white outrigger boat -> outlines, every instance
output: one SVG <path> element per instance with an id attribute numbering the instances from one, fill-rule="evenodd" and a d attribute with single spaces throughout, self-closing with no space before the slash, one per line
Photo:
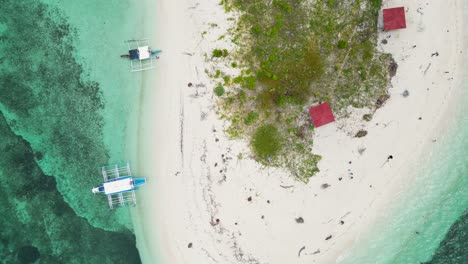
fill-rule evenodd
<path id="1" fill-rule="evenodd" d="M 159 55 L 163 50 L 153 50 L 150 48 L 148 39 L 140 39 L 138 40 L 130 40 L 126 41 L 128 48 L 128 53 L 119 56 L 123 58 L 127 58 L 130 60 L 130 64 L 131 72 L 141 71 L 154 68 L 155 66 L 155 60 L 159 59 Z"/>
<path id="2" fill-rule="evenodd" d="M 95 194 L 100 193 L 107 195 L 109 206 L 112 210 L 115 207 L 119 207 L 132 206 L 136 205 L 136 197 L 134 191 L 138 189 L 137 187 L 143 185 L 147 182 L 146 178 L 132 178 L 129 162 L 125 164 L 118 164 L 110 166 L 105 166 L 101 168 L 101 172 L 104 179 L 103 185 L 98 187 L 92 188 L 92 192 Z"/>

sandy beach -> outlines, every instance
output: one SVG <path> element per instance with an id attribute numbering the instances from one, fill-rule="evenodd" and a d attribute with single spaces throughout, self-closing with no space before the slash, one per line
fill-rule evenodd
<path id="1" fill-rule="evenodd" d="M 314 138 L 314 152 L 321 155 L 320 171 L 307 185 L 296 181 L 284 170 L 264 167 L 253 160 L 246 141 L 228 139 L 223 131 L 227 124 L 216 114 L 217 102 L 213 90 L 215 85 L 204 71 L 213 66 L 204 56 L 215 48 L 232 48 L 227 40 L 218 39 L 233 23 L 217 0 L 185 1 L 158 0 L 153 9 L 157 35 L 153 40 L 163 53 L 154 72 L 144 72 L 141 97 L 136 171 L 148 178 L 148 185 L 139 194 L 139 204 L 133 214 L 138 247 L 144 263 L 155 263 L 160 255 L 164 263 L 338 263 L 360 236 L 372 228 L 373 223 L 385 214 L 390 204 L 397 202 L 394 198 L 409 188 L 417 172 L 416 165 L 429 157 L 450 124 L 460 96 L 465 53 L 463 0 L 445 1 L 384 1 L 384 7 L 406 6 L 407 29 L 379 33 L 380 50 L 391 53 L 398 66 L 397 74 L 392 80 L 392 86 L 389 90 L 390 98 L 381 109 L 376 111 L 371 122 L 363 122 L 361 110 L 350 109 L 353 115 L 317 129 Z M 360 139 L 352 136 L 361 129 L 368 130 L 368 135 Z"/>

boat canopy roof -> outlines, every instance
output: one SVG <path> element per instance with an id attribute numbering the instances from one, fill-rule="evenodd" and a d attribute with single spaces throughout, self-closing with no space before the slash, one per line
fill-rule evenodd
<path id="1" fill-rule="evenodd" d="M 134 186 L 132 177 L 128 177 L 128 178 L 117 179 L 112 181 L 105 182 L 103 185 L 105 194 L 107 195 L 117 193 L 133 190 Z"/>
<path id="2" fill-rule="evenodd" d="M 142 60 L 150 58 L 151 54 L 150 51 L 149 46 L 144 46 L 142 47 L 138 47 L 139 55 L 139 59 Z"/>

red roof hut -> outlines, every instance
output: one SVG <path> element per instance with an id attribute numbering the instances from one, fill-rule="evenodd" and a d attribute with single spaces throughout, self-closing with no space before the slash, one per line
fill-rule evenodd
<path id="1" fill-rule="evenodd" d="M 384 29 L 385 31 L 390 30 L 406 28 L 406 24 L 404 7 L 395 7 L 397 8 L 393 8 L 383 9 L 383 13 Z"/>
<path id="2" fill-rule="evenodd" d="M 325 125 L 334 121 L 335 120 L 332 111 L 328 102 L 326 102 L 319 105 L 310 108 L 309 111 L 312 121 L 315 127 L 319 127 Z"/>

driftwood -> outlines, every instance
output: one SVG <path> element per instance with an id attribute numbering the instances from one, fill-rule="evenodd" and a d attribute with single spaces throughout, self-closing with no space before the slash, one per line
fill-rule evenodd
<path id="1" fill-rule="evenodd" d="M 300 257 L 301 252 L 304 250 L 305 250 L 306 247 L 304 246 L 302 247 L 301 248 L 298 253 L 298 257 Z"/>

